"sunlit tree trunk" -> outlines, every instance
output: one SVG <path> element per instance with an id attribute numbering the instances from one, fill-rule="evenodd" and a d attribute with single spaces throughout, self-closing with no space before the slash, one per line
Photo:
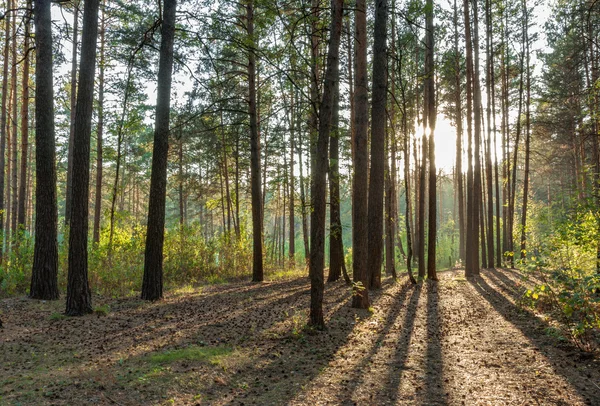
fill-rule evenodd
<path id="1" fill-rule="evenodd" d="M 73 165 L 72 169 L 74 174 L 72 187 L 69 241 L 68 277 L 66 309 L 66 314 L 70 316 L 79 316 L 92 312 L 92 305 L 91 294 L 88 281 L 88 222 L 90 154 L 90 146 L 96 60 L 99 0 L 86 0 L 84 7 L 82 41 L 82 51 L 79 70 L 79 78 L 74 132 L 73 155 Z"/>
<path id="2" fill-rule="evenodd" d="M 262 202 L 260 156 L 260 142 L 258 130 L 257 108 L 256 97 L 256 69 L 254 21 L 254 0 L 249 0 L 246 6 L 247 15 L 246 25 L 249 42 L 248 59 L 248 77 L 249 99 L 250 134 L 251 156 L 251 188 L 252 210 L 253 238 L 253 282 L 261 282 L 263 279 L 263 260 L 262 256 L 263 246 L 263 223 Z"/>
<path id="3" fill-rule="evenodd" d="M 79 0 L 73 0 L 73 22 L 72 45 L 72 51 L 70 87 L 70 122 L 67 163 L 67 179 L 65 203 L 65 224 L 69 224 L 71 212 L 72 181 L 73 173 L 73 154 L 74 136 L 76 113 L 77 89 L 77 68 L 78 46 L 78 35 L 79 29 L 78 25 L 79 19 Z"/>
<path id="4" fill-rule="evenodd" d="M 36 126 L 35 130 L 36 192 L 36 205 L 34 254 L 30 289 L 29 296 L 35 299 L 54 300 L 59 298 L 58 283 L 58 258 L 57 225 L 58 218 L 57 205 L 55 154 L 54 105 L 52 43 L 51 0 L 35 0 L 34 7 L 35 43 L 36 47 L 35 80 L 36 87 L 35 108 Z"/>
<path id="5" fill-rule="evenodd" d="M 157 300 L 163 297 L 163 251 L 165 220 L 165 209 L 169 136 L 170 101 L 173 64 L 173 52 L 175 29 L 176 0 L 163 0 L 163 19 L 161 27 L 161 38 L 159 67 L 157 85 L 157 96 L 152 164 L 146 240 L 144 264 L 144 271 L 141 298 L 145 300 Z"/>
<path id="6" fill-rule="evenodd" d="M 335 92 L 336 84 L 339 80 L 339 50 L 342 22 L 343 0 L 331 0 L 332 17 L 329 44 L 322 102 L 319 111 L 319 128 L 318 137 L 315 147 L 315 157 L 311 175 L 311 199 L 312 203 L 311 224 L 311 254 L 309 264 L 309 272 L 311 284 L 311 299 L 309 325 L 319 329 L 324 328 L 324 321 L 322 305 L 324 286 L 324 259 L 325 237 L 326 199 L 326 175 L 328 166 L 328 149 L 329 139 L 331 135 L 333 112 L 335 104 Z"/>
<path id="7" fill-rule="evenodd" d="M 385 133 L 387 120 L 386 113 L 388 80 L 387 69 L 387 23 L 388 7 L 387 0 L 376 0 L 373 54 L 373 83 L 371 117 L 371 157 L 370 174 L 368 186 L 368 256 L 369 289 L 381 289 L 381 271 L 383 248 L 383 208 L 384 186 L 385 140 Z"/>
<path id="8" fill-rule="evenodd" d="M 369 308 L 368 288 L 369 284 L 368 261 L 368 213 L 367 209 L 368 201 L 367 191 L 368 187 L 368 83 L 367 66 L 367 43 L 366 0 L 356 0 L 356 5 L 354 10 L 355 24 L 354 48 L 355 52 L 355 81 L 354 94 L 355 122 L 354 126 L 355 134 L 353 180 L 353 257 L 353 280 L 355 287 L 352 303 L 352 307 L 359 308 Z M 363 288 L 358 288 L 359 281 Z"/>

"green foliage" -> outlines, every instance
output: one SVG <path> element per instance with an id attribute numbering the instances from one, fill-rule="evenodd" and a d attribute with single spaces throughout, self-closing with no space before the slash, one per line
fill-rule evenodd
<path id="1" fill-rule="evenodd" d="M 579 206 L 561 220 L 555 223 L 548 235 L 542 238 L 539 232 L 531 239 L 536 242 L 529 245 L 530 257 L 526 260 L 520 262 L 520 267 L 527 272 L 534 284 L 524 294 L 522 301 L 528 306 L 550 312 L 561 325 L 565 335 L 583 350 L 592 350 L 597 343 L 600 335 L 600 274 L 596 273 L 595 264 L 595 256 L 598 245 L 596 216 L 592 208 Z M 538 218 L 537 226 L 544 227 L 543 223 L 546 218 Z"/>
<path id="2" fill-rule="evenodd" d="M 165 351 L 161 353 L 153 354 L 149 356 L 149 361 L 154 364 L 167 364 L 182 360 L 189 361 L 197 361 L 208 362 L 214 365 L 218 365 L 221 359 L 232 353 L 232 349 L 228 347 L 204 347 L 192 345 L 184 348 Z"/>
<path id="3" fill-rule="evenodd" d="M 31 279 L 31 271 L 33 262 L 34 248 L 34 243 L 33 238 L 26 233 L 21 233 L 18 243 L 13 243 L 5 258 L 2 262 L 0 269 L 0 294 L 4 294 L 9 295 L 19 293 L 24 293 L 29 287 Z"/>

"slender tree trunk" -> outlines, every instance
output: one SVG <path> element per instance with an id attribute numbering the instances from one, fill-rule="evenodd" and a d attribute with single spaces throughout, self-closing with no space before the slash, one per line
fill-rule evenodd
<path id="1" fill-rule="evenodd" d="M 456 134 L 456 170 L 455 175 L 456 191 L 458 198 L 459 239 L 459 257 L 464 263 L 466 256 L 466 239 L 465 216 L 464 188 L 462 170 L 463 172 L 462 159 L 462 147 L 463 127 L 462 96 L 461 92 L 462 86 L 461 80 L 460 55 L 458 45 L 459 38 L 458 29 L 458 10 L 456 0 L 454 0 L 454 49 L 455 91 L 455 116 L 457 133 Z"/>
<path id="2" fill-rule="evenodd" d="M 309 272 L 311 283 L 311 299 L 309 325 L 319 329 L 324 328 L 324 322 L 322 306 L 324 286 L 324 277 L 323 273 L 324 265 L 325 231 L 326 205 L 326 176 L 328 165 L 328 145 L 331 134 L 336 84 L 339 80 L 339 49 L 341 33 L 343 6 L 343 0 L 331 0 L 332 18 L 323 96 L 319 111 L 319 127 L 318 138 L 315 145 L 316 155 L 312 169 L 311 190 L 312 211 L 311 216 L 311 253 L 309 265 Z"/>
<path id="3" fill-rule="evenodd" d="M 163 19 L 161 29 L 161 41 L 158 77 L 156 113 L 152 165 L 146 241 L 144 264 L 144 272 L 141 298 L 147 300 L 160 300 L 163 295 L 163 250 L 165 219 L 165 208 L 169 138 L 169 131 L 170 101 L 173 63 L 173 53 L 175 29 L 176 0 L 163 0 Z"/>
<path id="4" fill-rule="evenodd" d="M 328 282 L 332 282 L 336 281 L 341 277 L 344 264 L 343 243 L 342 237 L 343 233 L 341 221 L 340 208 L 340 185 L 339 162 L 339 139 L 341 134 L 339 126 L 339 79 L 335 86 L 334 102 L 332 116 L 332 129 L 331 133 L 329 157 L 330 161 L 329 172 L 330 212 L 330 245 L 329 250 L 330 260 Z"/>
<path id="5" fill-rule="evenodd" d="M 473 159 L 473 124 L 472 120 L 473 114 L 474 74 L 473 59 L 473 46 L 471 38 L 471 29 L 469 5 L 469 0 L 464 0 L 464 16 L 465 30 L 466 52 L 466 72 L 467 84 L 466 88 L 467 96 L 467 118 L 468 150 L 467 154 L 468 158 L 467 183 L 467 215 L 466 246 L 467 254 L 465 272 L 466 277 L 476 276 L 479 272 L 479 245 L 478 241 L 479 227 L 479 208 L 477 203 L 475 185 L 476 185 L 474 165 L 479 165 L 477 162 L 478 158 Z M 474 102 L 476 110 L 478 107 L 478 103 Z"/>
<path id="6" fill-rule="evenodd" d="M 381 289 L 381 271 L 383 248 L 383 207 L 384 185 L 385 141 L 387 89 L 388 84 L 387 69 L 387 21 L 388 7 L 387 0 L 378 0 L 376 3 L 373 52 L 373 84 L 371 118 L 371 156 L 370 175 L 368 188 L 368 258 L 369 288 L 374 289 Z"/>
<path id="7" fill-rule="evenodd" d="M 73 177 L 69 240 L 68 279 L 66 309 L 66 314 L 70 316 L 79 316 L 92 312 L 91 294 L 88 281 L 88 222 L 90 154 L 91 125 L 93 106 L 94 84 L 96 61 L 96 47 L 98 32 L 98 20 L 99 0 L 86 0 L 84 7 L 82 42 L 82 51 L 79 72 L 79 80 L 74 131 L 76 135 L 73 144 L 73 173 L 78 175 Z"/>
<path id="8" fill-rule="evenodd" d="M 73 169 L 73 149 L 75 133 L 76 108 L 77 94 L 77 67 L 78 45 L 78 34 L 79 30 L 78 26 L 79 16 L 79 0 L 73 0 L 73 22 L 72 45 L 71 77 L 70 102 L 70 124 L 68 148 L 67 179 L 65 203 L 65 224 L 69 224 L 71 212 L 71 205 Z"/>
<path id="9" fill-rule="evenodd" d="M 368 288 L 369 284 L 368 259 L 368 198 L 367 194 L 368 186 L 368 86 L 367 63 L 367 43 L 366 0 L 356 0 L 355 14 L 355 61 L 356 72 L 354 94 L 355 122 L 355 141 L 353 183 L 353 279 L 355 286 L 352 307 L 359 308 L 369 308 Z M 360 289 L 358 283 L 363 284 Z"/>
<path id="10" fill-rule="evenodd" d="M 3 54 L 2 94 L 2 102 L 0 118 L 0 261 L 2 261 L 5 236 L 4 235 L 3 227 L 6 208 L 4 199 L 5 179 L 5 169 L 6 163 L 5 159 L 6 153 L 6 145 L 8 133 L 8 122 L 7 118 L 8 108 L 7 103 L 10 95 L 8 83 L 9 71 L 10 49 L 10 30 L 12 13 L 5 13 L 5 40 Z M 7 0 L 7 9 L 13 9 L 13 0 Z"/>
<path id="11" fill-rule="evenodd" d="M 12 90 L 12 124 L 10 158 L 10 177 L 11 181 L 9 198 L 6 203 L 10 205 L 10 232 L 12 232 L 11 246 L 16 241 L 14 237 L 17 230 L 18 204 L 18 115 L 18 79 L 17 64 L 18 60 L 17 45 L 17 25 L 15 19 L 13 27 L 12 60 L 13 60 L 11 72 Z"/>
<path id="12" fill-rule="evenodd" d="M 36 208 L 34 254 L 31 283 L 29 295 L 33 299 L 54 300 L 59 298 L 57 274 L 58 276 L 57 207 L 54 118 L 54 104 L 52 46 L 51 0 L 34 0 L 34 15 L 36 54 L 35 74 L 36 90 L 35 106 L 36 128 L 35 134 L 36 140 Z"/>
<path id="13" fill-rule="evenodd" d="M 425 64 L 426 70 L 427 102 L 428 106 L 426 110 L 428 115 L 429 141 L 428 149 L 429 169 L 429 200 L 428 223 L 428 246 L 427 275 L 428 279 L 437 280 L 436 266 L 437 212 L 437 172 L 435 160 L 435 143 L 434 139 L 436 120 L 435 92 L 434 49 L 433 0 L 427 0 L 426 13 L 426 57 Z"/>
<path id="14" fill-rule="evenodd" d="M 23 46 L 23 62 L 21 120 L 21 146 L 20 177 L 18 204 L 18 216 L 19 232 L 24 232 L 26 225 L 26 210 L 27 178 L 29 125 L 29 86 L 30 54 L 29 45 L 30 47 L 30 26 L 31 18 L 32 0 L 28 0 L 26 15 L 24 20 L 25 32 Z"/>
<path id="15" fill-rule="evenodd" d="M 256 73 L 255 50 L 254 15 L 254 0 L 249 0 L 246 6 L 247 10 L 247 32 L 250 44 L 248 56 L 249 105 L 250 127 L 251 161 L 251 185 L 252 207 L 253 237 L 253 282 L 259 282 L 263 281 L 263 246 L 262 242 L 263 218 L 262 208 L 260 154 L 260 142 L 258 130 L 256 95 Z"/>
<path id="16" fill-rule="evenodd" d="M 105 70 L 105 31 L 106 27 L 105 12 L 105 1 L 103 0 L 102 7 L 102 12 L 100 34 L 100 58 L 99 65 L 98 115 L 97 134 L 96 157 L 96 184 L 94 209 L 93 240 L 94 244 L 98 244 L 100 240 L 100 223 L 101 217 L 102 195 L 103 167 L 103 143 L 104 121 L 104 90 L 105 82 L 104 78 Z"/>
<path id="17" fill-rule="evenodd" d="M 289 116 L 290 133 L 289 178 L 289 247 L 288 254 L 291 267 L 295 267 L 295 197 L 294 174 L 294 126 L 295 122 L 294 115 L 294 96 L 292 91 L 289 98 L 291 102 Z"/>
<path id="18" fill-rule="evenodd" d="M 486 8 L 485 12 L 486 18 L 486 90 L 487 102 L 486 110 L 487 124 L 486 172 L 487 200 L 487 264 L 489 268 L 493 268 L 495 263 L 494 252 L 494 222 L 493 215 L 494 211 L 493 188 L 492 149 L 491 141 L 492 137 L 491 100 L 492 95 L 491 88 L 492 79 L 491 81 L 493 59 L 492 28 L 492 21 L 491 0 L 486 0 Z"/>
<path id="19" fill-rule="evenodd" d="M 530 57 L 530 53 L 528 29 L 528 13 L 526 0 L 523 1 L 524 24 L 525 38 L 524 36 L 526 51 L 526 99 L 525 106 L 526 110 L 525 125 L 525 162 L 523 186 L 523 201 L 521 221 L 521 239 L 520 250 L 521 258 L 525 259 L 527 255 L 526 243 L 527 239 L 527 219 L 528 201 L 529 187 L 530 165 L 530 141 L 531 131 L 530 114 L 531 92 Z"/>

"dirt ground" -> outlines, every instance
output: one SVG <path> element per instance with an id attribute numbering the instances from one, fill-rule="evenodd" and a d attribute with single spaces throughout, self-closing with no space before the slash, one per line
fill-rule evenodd
<path id="1" fill-rule="evenodd" d="M 245 282 L 173 291 L 159 303 L 149 303 L 133 298 L 115 300 L 95 297 L 96 314 L 80 318 L 62 317 L 64 301 L 46 302 L 17 297 L 0 301 L 4 327 L 0 332 L 0 405 L 234 405 L 600 405 L 600 359 L 577 350 L 553 330 L 543 316 L 524 311 L 516 304 L 523 291 L 518 272 L 506 270 L 489 270 L 473 280 L 465 280 L 461 271 L 440 273 L 440 282 L 414 286 L 403 279 L 396 283 L 386 278 L 383 289 L 372 294 L 372 307 L 368 312 L 349 308 L 351 291 L 342 282 L 327 285 L 325 294 L 326 332 L 305 330 L 310 286 L 306 278 L 259 284 Z"/>

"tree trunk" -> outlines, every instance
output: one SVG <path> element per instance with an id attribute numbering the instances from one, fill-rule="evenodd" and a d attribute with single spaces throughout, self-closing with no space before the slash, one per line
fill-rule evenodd
<path id="1" fill-rule="evenodd" d="M 465 216 L 464 187 L 463 181 L 462 152 L 463 125 L 462 99 L 461 93 L 462 85 L 461 80 L 460 55 L 458 45 L 459 38 L 458 29 L 458 10 L 456 0 L 454 0 L 454 56 L 455 84 L 456 88 L 455 93 L 455 116 L 457 133 L 456 134 L 456 169 L 455 174 L 456 192 L 458 196 L 459 239 L 459 257 L 464 264 L 466 257 L 466 239 Z"/>
<path id="2" fill-rule="evenodd" d="M 163 0 L 163 19 L 161 29 L 161 40 L 158 78 L 156 111 L 152 165 L 146 241 L 145 249 L 144 272 L 141 298 L 147 300 L 160 300 L 163 295 L 163 250 L 165 219 L 165 207 L 169 137 L 170 100 L 173 64 L 173 52 L 175 29 L 176 0 Z"/>
<path id="3" fill-rule="evenodd" d="M 530 165 L 530 137 L 531 133 L 530 112 L 531 93 L 530 62 L 530 53 L 528 29 L 528 17 L 529 13 L 526 1 L 523 1 L 524 24 L 525 38 L 524 36 L 526 51 L 526 95 L 525 140 L 525 162 L 523 186 L 523 201 L 521 221 L 521 239 L 520 250 L 521 258 L 524 259 L 527 257 L 526 243 L 527 235 L 527 219 L 528 199 L 529 187 Z M 595 137 L 597 140 L 597 135 Z"/>
<path id="4" fill-rule="evenodd" d="M 328 145 L 331 134 L 333 113 L 335 105 L 335 91 L 336 85 L 339 81 L 339 49 L 341 33 L 343 6 L 343 0 L 331 0 L 332 12 L 331 30 L 324 85 L 323 96 L 319 111 L 319 128 L 318 137 L 315 147 L 316 156 L 311 175 L 311 199 L 312 203 L 311 224 L 311 253 L 309 265 L 309 272 L 311 283 L 311 299 L 309 325 L 319 329 L 324 328 L 324 322 L 322 306 L 324 286 L 324 277 L 323 272 L 324 264 L 326 204 L 326 176 L 328 165 Z"/>
<path id="5" fill-rule="evenodd" d="M 29 125 L 29 85 L 30 55 L 29 44 L 31 15 L 32 1 L 28 0 L 26 14 L 24 22 L 25 28 L 25 32 L 23 46 L 23 62 L 21 120 L 21 150 L 20 177 L 18 203 L 18 216 L 19 232 L 24 232 L 26 224 L 26 211 L 27 177 Z"/>
<path id="6" fill-rule="evenodd" d="M 76 109 L 77 93 L 77 67 L 78 45 L 78 34 L 79 30 L 78 26 L 79 14 L 79 0 L 73 0 L 73 21 L 72 54 L 70 92 L 70 123 L 68 149 L 67 178 L 65 205 L 65 224 L 69 224 L 71 213 L 73 166 L 73 151 L 75 132 Z"/>
<path id="7" fill-rule="evenodd" d="M 388 7 L 387 0 L 378 0 L 376 3 L 373 52 L 373 84 L 371 118 L 371 160 L 368 195 L 368 259 L 369 289 L 381 289 L 381 271 L 383 248 L 383 215 L 385 144 L 385 132 L 387 120 L 386 113 L 388 77 L 387 72 L 387 23 Z"/>
<path id="8" fill-rule="evenodd" d="M 248 55 L 249 108 L 250 124 L 251 164 L 251 187 L 252 209 L 253 235 L 253 282 L 259 282 L 263 281 L 263 252 L 262 239 L 263 221 L 261 187 L 260 148 L 260 142 L 258 130 L 256 95 L 256 82 L 255 44 L 254 21 L 254 0 L 249 0 L 247 4 L 247 32 L 250 45 Z"/>
<path id="9" fill-rule="evenodd" d="M 74 131 L 75 133 L 73 148 L 73 176 L 69 240 L 68 277 L 66 314 L 70 316 L 79 316 L 92 312 L 92 303 L 88 280 L 88 222 L 90 154 L 91 123 L 92 119 L 98 26 L 99 0 L 86 0 L 84 7 L 82 42 L 82 51 L 79 70 L 79 80 Z"/>
<path id="10" fill-rule="evenodd" d="M 100 59 L 99 64 L 100 74 L 99 72 L 98 107 L 97 142 L 96 149 L 96 182 L 94 210 L 93 239 L 94 244 L 98 244 L 100 240 L 100 226 L 102 199 L 103 163 L 103 142 L 104 120 L 104 90 L 105 82 L 104 78 L 105 68 L 105 32 L 106 26 L 104 6 L 105 8 L 105 1 L 103 1 L 100 35 Z"/>
<path id="11" fill-rule="evenodd" d="M 368 261 L 368 198 L 367 194 L 368 186 L 368 86 L 367 63 L 367 43 L 366 0 L 356 0 L 355 14 L 355 64 L 356 70 L 354 94 L 355 120 L 354 128 L 355 132 L 353 187 L 353 270 L 354 293 L 351 307 L 358 308 L 369 308 L 368 288 L 369 284 Z"/>
<path id="12" fill-rule="evenodd" d="M 339 80 L 335 83 L 332 119 L 332 125 L 330 141 L 329 160 L 330 160 L 329 171 L 330 229 L 330 241 L 329 254 L 330 256 L 328 282 L 332 282 L 336 281 L 341 277 L 344 258 L 343 252 L 342 229 L 340 210 L 340 192 L 339 187 L 340 183 L 339 164 L 339 138 L 341 133 L 339 126 Z"/>
<path id="13" fill-rule="evenodd" d="M 473 72 L 473 47 L 471 39 L 471 28 L 469 6 L 469 0 L 463 0 L 465 30 L 466 52 L 466 74 L 467 84 L 466 88 L 467 98 L 467 118 L 468 150 L 467 155 L 468 159 L 467 180 L 467 207 L 466 248 L 467 253 L 465 271 L 465 276 L 469 277 L 477 275 L 479 271 L 479 250 L 478 235 L 479 227 L 478 220 L 479 208 L 476 202 L 475 195 L 475 187 L 473 153 L 473 123 L 472 123 L 474 83 Z"/>
<path id="14" fill-rule="evenodd" d="M 56 172 L 55 163 L 54 102 L 52 59 L 51 0 L 35 0 L 34 5 L 35 42 L 36 46 L 35 80 L 36 86 L 35 108 L 36 128 L 35 134 L 36 140 L 35 156 L 36 160 L 36 208 L 34 254 L 31 283 L 29 296 L 34 299 L 53 300 L 59 297 L 57 276 L 58 272 L 57 213 Z"/>
<path id="15" fill-rule="evenodd" d="M 435 144 L 434 137 L 436 121 L 435 90 L 434 55 L 434 36 L 433 13 L 433 0 L 427 0 L 426 13 L 426 57 L 425 62 L 426 74 L 427 98 L 426 102 L 428 106 L 426 110 L 428 115 L 427 123 L 429 130 L 428 150 L 429 168 L 429 200 L 428 223 L 428 244 L 427 275 L 428 279 L 437 280 L 436 263 L 437 211 L 437 172 L 435 160 Z"/>
<path id="16" fill-rule="evenodd" d="M 2 261 L 5 236 L 3 230 L 5 207 L 4 197 L 5 179 L 5 169 L 6 163 L 5 158 L 8 122 L 7 118 L 8 108 L 7 104 L 9 95 L 9 88 L 8 84 L 10 51 L 10 41 L 11 13 L 5 13 L 5 40 L 3 54 L 2 94 L 2 102 L 0 118 L 0 262 Z M 13 9 L 13 1 L 7 0 L 7 9 Z"/>

